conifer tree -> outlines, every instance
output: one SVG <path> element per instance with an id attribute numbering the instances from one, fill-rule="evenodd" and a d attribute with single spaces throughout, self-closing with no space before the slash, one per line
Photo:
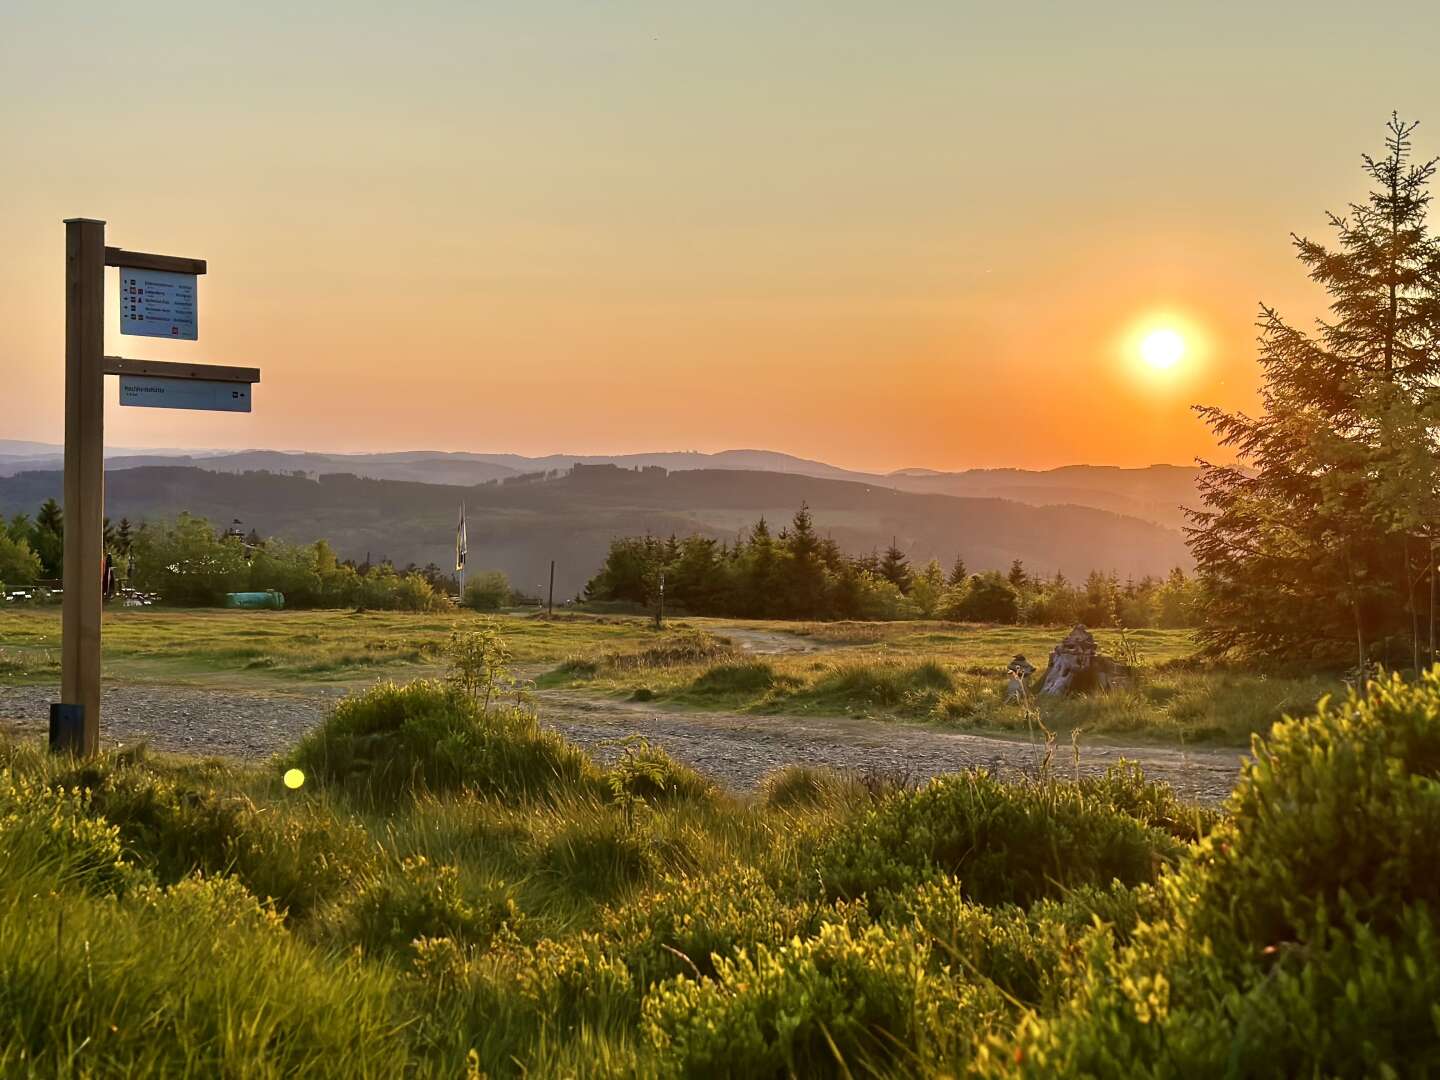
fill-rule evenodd
<path id="1" fill-rule="evenodd" d="M 957 555 L 947 578 L 947 584 L 952 587 L 964 585 L 968 578 L 968 569 L 964 560 L 963 556 Z"/>
<path id="2" fill-rule="evenodd" d="M 1363 668 L 1377 641 L 1401 634 L 1418 641 L 1415 582 L 1434 573 L 1429 554 L 1417 573 L 1416 551 L 1428 552 L 1436 518 L 1437 378 L 1440 374 L 1440 247 L 1425 225 L 1435 161 L 1411 162 L 1412 125 L 1391 117 L 1384 157 L 1362 159 L 1374 189 L 1345 216 L 1330 215 L 1334 246 L 1294 236 L 1297 258 L 1330 295 L 1331 315 L 1308 334 L 1291 326 L 1274 307 L 1262 306 L 1258 323 L 1263 409 L 1257 417 L 1203 406 L 1197 410 L 1238 461 L 1232 466 L 1202 463 L 1201 508 L 1190 513 L 1189 540 L 1203 587 L 1201 644 L 1212 654 L 1313 655 L 1318 645 L 1338 656 L 1345 640 Z"/>
<path id="3" fill-rule="evenodd" d="M 906 555 L 898 548 L 896 541 L 893 537 L 891 544 L 887 549 L 880 564 L 879 574 L 898 588 L 903 594 L 908 594 L 913 581 L 913 574 Z"/>

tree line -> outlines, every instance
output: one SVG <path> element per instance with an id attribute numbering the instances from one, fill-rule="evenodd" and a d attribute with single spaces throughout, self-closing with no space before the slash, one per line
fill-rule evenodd
<path id="1" fill-rule="evenodd" d="M 929 618 L 996 623 L 1068 624 L 1183 627 L 1193 625 L 1198 585 L 1178 567 L 1164 580 L 1149 578 L 1120 582 L 1115 575 L 1094 571 L 1081 583 L 1069 583 L 1062 574 L 1035 575 L 1016 558 L 1006 574 L 993 570 L 973 574 L 959 556 L 947 570 L 936 559 L 916 568 L 894 541 L 884 552 L 847 556 L 831 538 L 817 534 L 809 507 L 802 504 L 789 525 L 775 534 L 763 517 L 731 543 L 700 535 L 682 537 L 631 536 L 612 540 L 604 565 L 585 587 L 586 600 L 627 603 L 648 608 L 658 605 L 662 583 L 666 604 L 689 614 L 750 618 L 887 620 Z"/>
<path id="2" fill-rule="evenodd" d="M 432 611 L 449 608 L 459 582 L 436 566 L 398 568 L 387 561 L 372 563 L 339 558 L 326 540 L 300 544 L 219 530 L 204 518 L 183 512 L 174 521 L 134 525 L 127 519 L 105 524 L 104 547 L 125 586 L 178 606 L 218 606 L 229 592 L 272 591 L 284 593 L 286 607 Z M 14 588 L 62 578 L 64 514 L 52 498 L 33 516 L 18 514 L 0 526 L 0 586 Z M 481 570 L 466 581 L 464 604 L 482 610 L 496 610 L 516 598 L 503 572 Z"/>

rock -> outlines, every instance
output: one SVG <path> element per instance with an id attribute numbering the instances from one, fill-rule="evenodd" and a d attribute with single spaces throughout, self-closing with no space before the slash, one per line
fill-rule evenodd
<path id="1" fill-rule="evenodd" d="M 1040 695 L 1055 696 L 1107 689 L 1125 682 L 1127 671 L 1114 661 L 1099 654 L 1097 644 L 1092 634 L 1082 625 L 1076 625 L 1063 641 L 1052 650 L 1048 667 L 1039 691 Z"/>
<path id="2" fill-rule="evenodd" d="M 1006 703 L 1016 703 L 1025 701 L 1029 698 L 1028 678 L 1035 673 L 1036 669 L 1026 658 L 1023 654 L 1017 654 L 1006 668 L 1010 678 L 1007 688 Z"/>

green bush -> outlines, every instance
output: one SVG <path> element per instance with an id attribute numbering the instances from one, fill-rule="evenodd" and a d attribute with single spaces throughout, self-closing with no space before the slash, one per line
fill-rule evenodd
<path id="1" fill-rule="evenodd" d="M 461 882 L 459 870 L 453 866 L 437 866 L 422 856 L 403 859 L 396 871 L 373 879 L 352 896 L 334 917 L 331 932 L 341 943 L 358 945 L 369 952 L 396 954 L 410 951 L 417 940 L 427 938 L 447 938 L 468 946 L 485 948 L 503 932 L 513 930 L 523 919 L 513 898 L 500 889 L 480 898 L 467 893 Z"/>
<path id="2" fill-rule="evenodd" d="M 372 848 L 363 829 L 354 823 L 337 821 L 324 807 L 297 796 L 290 804 L 262 809 L 247 795 L 223 791 L 197 777 L 166 775 L 144 765 L 112 755 L 89 762 L 60 777 L 86 786 L 89 811 L 115 829 L 129 860 L 153 872 L 161 883 L 175 883 L 197 872 L 208 874 L 233 873 L 256 896 L 271 900 L 292 918 L 302 917 L 336 894 L 373 861 Z"/>
<path id="3" fill-rule="evenodd" d="M 1390 678 L 1337 705 L 1322 704 L 1315 716 L 1282 722 L 1256 748 L 1222 820 L 1160 884 L 1164 900 L 1158 918 L 1138 924 L 1128 945 L 1097 937 L 1068 963 L 1073 995 L 1050 1016 L 1035 1016 L 1019 1030 L 1014 1046 L 998 1046 L 994 1062 L 1024 1061 L 1027 1074 L 1234 1075 L 1428 1075 L 1440 1069 L 1440 1035 L 1433 1004 L 1440 995 L 1440 944 L 1434 920 L 1440 883 L 1435 876 L 1440 820 L 1440 675 L 1437 669 L 1412 685 Z"/>
<path id="4" fill-rule="evenodd" d="M 641 737 L 628 740 L 621 757 L 607 771 L 606 778 L 613 798 L 624 806 L 636 801 L 652 804 L 710 799 L 717 793 L 714 784 L 688 765 L 675 761 L 663 749 L 653 746 Z"/>
<path id="5" fill-rule="evenodd" d="M 985 1018 L 1001 1006 L 973 984 L 927 977 L 929 947 L 908 932 L 874 927 L 855 935 L 843 923 L 822 926 L 816 936 L 773 949 L 763 945 L 716 963 L 716 977 L 697 980 L 677 979 L 657 987 L 644 1001 L 645 1027 L 669 1070 L 680 1076 L 735 1077 L 845 1076 L 929 1071 L 958 1059 Z"/>
<path id="6" fill-rule="evenodd" d="M 542 730 L 533 715 L 518 708 L 483 709 L 474 700 L 442 684 L 421 681 L 402 686 L 386 682 L 339 703 L 325 723 L 304 738 L 289 759 L 311 777 L 371 803 L 388 803 L 423 792 L 438 793 L 461 791 L 529 799 L 600 790 L 600 775 L 587 756 L 557 735 Z"/>
<path id="7" fill-rule="evenodd" d="M 71 892 L 39 904 L 31 897 L 0 898 L 0 1076 L 239 1076 L 278 1080 L 290 1076 L 405 1075 L 408 1049 L 403 1024 L 397 1024 L 386 979 L 301 945 L 232 878 L 190 879 L 164 889 L 143 889 L 121 899 L 88 899 Z"/>
<path id="8" fill-rule="evenodd" d="M 788 765 L 768 774 L 761 780 L 760 789 L 763 804 L 773 809 L 786 810 L 819 807 L 838 800 L 849 786 L 845 777 L 833 770 L 802 765 Z"/>
<path id="9" fill-rule="evenodd" d="M 777 676 L 772 664 L 762 660 L 751 660 L 718 664 L 705 671 L 692 683 L 691 688 L 695 692 L 710 695 L 757 693 L 769 690 L 777 684 Z"/>
<path id="10" fill-rule="evenodd" d="M 0 859 L 8 885 L 26 882 L 31 889 L 43 881 L 56 888 L 71 887 L 98 893 L 119 893 L 145 881 L 144 876 L 124 860 L 119 828 L 95 814 L 88 791 L 52 787 L 27 776 L 17 776 L 8 768 L 0 770 Z"/>
<path id="11" fill-rule="evenodd" d="M 1321 906 L 1335 913 L 1344 895 L 1362 921 L 1390 926 L 1407 905 L 1426 904 L 1433 913 L 1440 909 L 1440 765 L 1440 667 L 1411 684 L 1395 675 L 1338 704 L 1323 702 L 1314 716 L 1277 724 L 1267 741 L 1258 741 L 1228 806 L 1230 824 L 1214 834 L 1200 857 L 1207 868 L 1200 905 L 1233 915 L 1245 940 L 1262 946 L 1295 939 Z"/>
<path id="12" fill-rule="evenodd" d="M 502 571 L 482 571 L 468 577 L 465 584 L 463 599 L 463 606 L 477 611 L 488 612 L 498 611 L 512 602 L 512 589 L 508 578 Z"/>
<path id="13" fill-rule="evenodd" d="M 1005 784 L 983 770 L 937 778 L 918 790 L 897 793 L 846 824 L 818 853 L 815 870 L 827 896 L 854 897 L 901 889 L 946 873 L 958 877 L 968 897 L 983 904 L 1009 902 L 1024 905 L 1076 885 L 1108 884 L 1113 878 L 1129 885 L 1153 879 L 1160 862 L 1178 855 L 1179 847 L 1168 835 L 1146 825 L 1076 785 L 1053 781 L 1018 781 Z"/>
<path id="14" fill-rule="evenodd" d="M 615 943 L 637 987 L 643 989 L 670 978 L 712 976 L 716 973 L 715 958 L 732 958 L 740 949 L 752 950 L 761 944 L 776 949 L 798 936 L 810 936 L 825 922 L 858 918 L 852 909 L 783 902 L 759 872 L 749 867 L 731 867 L 712 875 L 688 874 L 664 878 L 656 889 L 629 897 L 623 905 L 607 908 L 600 918 L 601 934 Z"/>

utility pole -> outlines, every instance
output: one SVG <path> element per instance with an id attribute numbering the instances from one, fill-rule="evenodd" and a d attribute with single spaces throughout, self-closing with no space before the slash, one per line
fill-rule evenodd
<path id="1" fill-rule="evenodd" d="M 550 560 L 549 586 L 547 608 L 547 617 L 553 617 L 553 602 L 554 588 L 555 566 L 555 560 Z"/>

